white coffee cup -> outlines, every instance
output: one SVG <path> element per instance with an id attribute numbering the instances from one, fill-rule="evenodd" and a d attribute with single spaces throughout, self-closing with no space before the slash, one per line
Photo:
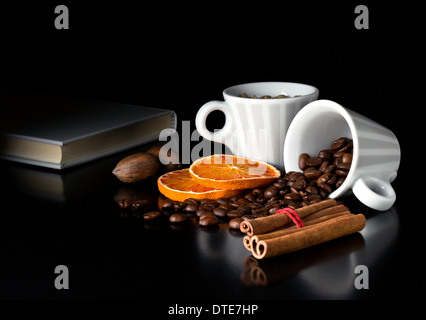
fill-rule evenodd
<path id="1" fill-rule="evenodd" d="M 330 100 L 318 100 L 307 105 L 296 115 L 288 130 L 284 147 L 284 164 L 286 171 L 301 171 L 298 166 L 299 154 L 306 153 L 312 156 L 316 156 L 320 150 L 328 149 L 333 141 L 341 137 L 353 138 L 353 157 L 350 170 L 343 184 L 328 196 L 332 198 L 337 198 L 352 191 L 361 202 L 370 207 L 377 210 L 386 210 L 391 208 L 396 199 L 396 194 L 390 183 L 396 178 L 400 160 L 400 146 L 396 137 L 393 132 L 381 125 L 369 119 Z"/>
<path id="2" fill-rule="evenodd" d="M 223 91 L 224 101 L 214 101 L 208 102 L 201 107 L 196 116 L 196 127 L 201 136 L 209 140 L 226 145 L 231 151 L 235 155 L 263 161 L 280 168 L 284 167 L 283 154 L 284 140 L 289 126 L 295 115 L 307 104 L 317 99 L 319 92 L 317 88 L 304 84 L 285 82 L 259 82 L 238 85 L 227 88 Z M 213 110 L 221 110 L 225 116 L 225 124 L 222 129 L 211 133 L 206 127 L 206 119 Z M 245 93 L 251 98 L 254 94 L 258 97 L 265 95 L 276 96 L 283 93 L 290 98 L 262 99 L 244 98 L 240 96 Z"/>

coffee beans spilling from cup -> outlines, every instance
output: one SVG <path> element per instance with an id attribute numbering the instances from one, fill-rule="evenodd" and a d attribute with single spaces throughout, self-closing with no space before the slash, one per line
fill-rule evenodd
<path id="1" fill-rule="evenodd" d="M 299 158 L 299 168 L 303 170 L 303 174 L 295 172 L 292 177 L 293 182 L 290 187 L 293 193 L 299 193 L 305 199 L 306 196 L 320 195 L 323 198 L 341 186 L 345 180 L 351 167 L 353 154 L 353 140 L 343 137 L 334 141 L 328 149 L 321 150 L 315 158 L 306 153 L 301 154 Z"/>

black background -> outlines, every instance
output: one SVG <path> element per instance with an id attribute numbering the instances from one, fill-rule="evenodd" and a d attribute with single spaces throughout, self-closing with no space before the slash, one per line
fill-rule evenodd
<path id="1" fill-rule="evenodd" d="M 413 164 L 419 169 L 419 155 L 423 148 L 424 73 L 425 69 L 424 22 L 420 7 L 408 2 L 396 4 L 387 2 L 327 1 L 307 2 L 289 1 L 233 2 L 145 2 L 135 3 L 120 1 L 115 3 L 63 1 L 56 2 L 9 4 L 0 8 L 1 61 L 0 88 L 51 93 L 136 104 L 176 110 L 179 120 L 190 120 L 194 130 L 194 118 L 199 107 L 209 100 L 222 100 L 222 90 L 234 84 L 262 81 L 285 81 L 307 83 L 320 89 L 320 98 L 333 100 L 390 128 L 397 136 L 401 145 L 402 155 L 398 176 L 393 185 L 398 195 L 398 210 L 409 238 L 403 243 L 419 258 L 425 242 L 419 235 L 422 211 L 420 207 L 422 193 L 419 183 L 423 178 L 420 173 L 413 174 Z M 54 26 L 54 8 L 60 4 L 68 5 L 70 30 L 56 30 Z M 355 7 L 360 4 L 368 5 L 369 13 L 369 30 L 357 30 L 354 25 Z M 218 115 L 217 119 L 210 119 L 212 126 L 220 127 L 224 120 Z M 398 270 L 393 268 L 387 276 L 393 276 Z M 15 205 L 7 205 L 4 210 L 9 212 Z M 411 298 L 416 297 L 421 281 Z M 22 297 L 34 297 L 34 291 Z M 11 297 L 21 297 L 16 291 Z"/>
<path id="2" fill-rule="evenodd" d="M 56 30 L 54 24 L 56 3 L 8 5 L 1 10 L 2 56 L 1 87 L 77 96 L 137 104 L 176 110 L 181 120 L 194 120 L 198 108 L 207 101 L 222 98 L 222 92 L 226 87 L 241 83 L 263 81 L 290 81 L 310 84 L 320 88 L 320 98 L 330 99 L 357 111 L 390 128 L 402 139 L 407 128 L 416 129 L 414 123 L 420 118 L 411 114 L 421 111 L 420 93 L 423 89 L 424 49 L 421 45 L 424 25 L 420 8 L 410 3 L 402 5 L 369 3 L 369 29 L 357 30 L 354 25 L 356 2 L 296 2 L 284 1 L 256 4 L 220 2 L 201 4 L 173 2 L 136 5 L 130 2 L 111 3 L 71 2 L 61 3 L 68 6 L 70 13 L 70 30 Z"/>

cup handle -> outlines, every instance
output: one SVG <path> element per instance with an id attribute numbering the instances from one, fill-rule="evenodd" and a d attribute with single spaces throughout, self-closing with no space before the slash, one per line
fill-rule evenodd
<path id="1" fill-rule="evenodd" d="M 195 123 L 197 129 L 201 136 L 207 139 L 215 142 L 224 143 L 224 139 L 232 132 L 232 118 L 230 110 L 228 105 L 226 102 L 218 101 L 211 101 L 204 104 L 199 110 L 196 116 Z M 223 112 L 225 116 L 225 123 L 222 129 L 214 132 L 209 131 L 206 126 L 206 120 L 211 111 L 219 110 Z"/>
<path id="2" fill-rule="evenodd" d="M 394 203 L 396 199 L 396 194 L 394 190 L 389 181 L 387 181 L 381 177 L 375 176 L 360 177 L 354 184 L 352 190 L 354 194 L 361 202 L 370 207 L 376 210 L 383 211 L 390 209 Z"/>

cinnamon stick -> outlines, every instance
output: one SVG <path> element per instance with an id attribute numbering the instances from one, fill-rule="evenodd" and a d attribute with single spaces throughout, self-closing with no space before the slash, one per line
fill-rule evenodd
<path id="1" fill-rule="evenodd" d="M 247 235 L 245 236 L 244 236 L 243 240 L 243 244 L 245 248 L 249 251 L 251 251 L 251 237 Z"/>
<path id="2" fill-rule="evenodd" d="M 324 209 L 320 210 L 309 215 L 302 219 L 303 223 L 306 225 L 311 225 L 315 223 L 317 223 L 339 216 L 339 214 L 337 213 L 349 214 L 351 213 L 346 206 L 342 205 L 337 205 Z M 272 231 L 264 234 L 269 234 L 277 232 L 281 230 L 285 230 L 289 228 L 296 228 L 296 225 L 292 224 L 288 224 L 284 226 L 283 226 Z M 326 218 L 322 220 L 316 220 L 322 217 Z M 309 223 L 312 221 L 314 223 Z"/>
<path id="3" fill-rule="evenodd" d="M 305 224 L 311 220 L 313 220 L 324 216 L 328 216 L 328 215 L 337 213 L 342 212 L 348 211 L 350 213 L 345 205 L 339 204 L 341 205 L 338 205 L 326 208 L 313 213 L 303 219 L 303 221 Z"/>
<path id="4" fill-rule="evenodd" d="M 250 251 L 257 247 L 257 243 L 262 240 L 265 240 L 275 238 L 296 232 L 300 230 L 294 225 L 285 229 L 281 229 L 267 233 L 258 235 L 253 235 L 249 240 L 250 242 L 247 246 L 245 243 L 245 247 Z M 338 212 L 316 218 L 317 219 L 311 219 L 305 223 L 304 221 L 305 226 L 304 228 L 332 219 L 345 215 L 351 214 L 350 211 L 344 211 L 342 212 Z"/>
<path id="5" fill-rule="evenodd" d="M 288 253 L 316 245 L 347 235 L 354 233 L 363 229 L 366 222 L 364 215 L 360 214 L 355 215 L 349 214 L 309 226 L 297 229 L 292 233 L 270 239 L 262 240 L 257 243 L 256 248 L 252 248 L 252 253 L 255 258 L 260 259 L 271 257 Z"/>
<path id="6" fill-rule="evenodd" d="M 287 215 L 283 214 L 274 214 L 266 217 L 250 220 L 243 221 L 240 226 L 241 232 L 246 233 L 250 236 L 255 234 L 259 234 L 266 233 L 281 227 L 287 224 L 292 221 Z M 329 199 L 305 207 L 299 208 L 295 210 L 299 217 L 302 218 L 326 208 L 332 207 L 338 205 L 334 199 Z"/>
<path id="7" fill-rule="evenodd" d="M 347 207 L 343 205 L 338 205 L 336 206 L 330 207 L 319 211 L 308 216 L 303 220 L 305 226 L 313 225 L 345 214 L 350 214 L 350 211 L 347 211 Z M 245 248 L 249 251 L 251 251 L 253 247 L 253 243 L 255 246 L 259 240 L 269 239 L 287 234 L 298 227 L 294 226 L 286 225 L 267 233 L 250 236 L 246 235 L 243 239 L 243 244 Z"/>

